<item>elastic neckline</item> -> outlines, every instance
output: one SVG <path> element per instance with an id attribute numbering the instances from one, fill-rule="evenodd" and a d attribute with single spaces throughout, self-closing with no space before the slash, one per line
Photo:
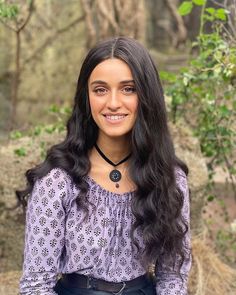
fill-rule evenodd
<path id="1" fill-rule="evenodd" d="M 87 178 L 90 182 L 93 185 L 100 188 L 101 189 L 110 195 L 120 196 L 120 197 L 133 195 L 135 191 L 135 190 L 122 193 L 118 193 L 110 191 L 106 189 L 94 180 L 91 176 L 87 175 L 84 177 Z"/>

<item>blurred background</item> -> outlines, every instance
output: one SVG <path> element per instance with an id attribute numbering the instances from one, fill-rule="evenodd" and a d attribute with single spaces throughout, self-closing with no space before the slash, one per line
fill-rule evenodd
<path id="1" fill-rule="evenodd" d="M 184 18 L 179 15 L 177 9 L 178 1 L 111 1 L 107 0 L 97 1 L 78 1 L 46 0 L 36 1 L 6 1 L 2 3 L 13 3 L 8 5 L 8 15 L 1 17 L 1 54 L 0 58 L 1 92 L 1 118 L 0 125 L 2 138 L 9 129 L 15 128 L 24 130 L 37 123 L 42 123 L 49 120 L 47 111 L 52 103 L 61 106 L 70 104 L 75 90 L 76 81 L 80 68 L 81 60 L 89 48 L 99 40 L 109 36 L 120 35 L 131 36 L 138 39 L 153 51 L 160 69 L 175 71 L 188 59 L 190 41 L 195 39 L 199 31 L 201 10 L 199 6 L 193 7 L 193 13 Z"/>
<path id="2" fill-rule="evenodd" d="M 25 183 L 24 176 L 25 171 L 43 160 L 49 147 L 63 139 L 65 132 L 65 123 L 70 113 L 81 63 L 88 50 L 98 41 L 110 36 L 129 36 L 137 39 L 148 48 L 157 66 L 164 88 L 170 128 L 174 141 L 177 155 L 186 162 L 190 169 L 189 182 L 191 193 L 191 217 L 193 261 L 189 284 L 189 294 L 200 295 L 236 294 L 236 137 L 236 0 L 70 0 L 66 1 L 58 0 L 0 0 L 0 192 L 0 294 L 17 294 L 19 278 L 21 274 L 24 239 L 24 211 L 18 207 L 14 193 L 16 189 L 24 188 Z"/>

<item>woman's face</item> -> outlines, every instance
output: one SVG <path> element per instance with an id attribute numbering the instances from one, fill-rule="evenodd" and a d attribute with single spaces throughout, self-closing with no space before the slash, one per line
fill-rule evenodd
<path id="1" fill-rule="evenodd" d="M 121 60 L 115 58 L 113 59 L 107 59 L 96 66 L 92 72 L 88 81 L 89 100 L 91 109 L 92 116 L 99 129 L 99 136 L 118 137 L 126 136 L 132 129 L 136 119 L 137 113 L 138 99 L 131 70 L 127 64 Z"/>

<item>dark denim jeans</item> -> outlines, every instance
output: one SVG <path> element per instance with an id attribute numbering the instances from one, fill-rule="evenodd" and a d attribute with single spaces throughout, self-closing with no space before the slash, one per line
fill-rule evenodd
<path id="1" fill-rule="evenodd" d="M 59 295 L 111 295 L 115 294 L 113 293 L 91 289 L 79 288 L 68 288 L 64 286 L 63 285 L 60 279 L 54 288 L 55 292 Z M 155 285 L 151 280 L 149 283 L 144 286 L 139 288 L 140 287 L 134 288 L 125 289 L 118 295 L 156 295 Z"/>

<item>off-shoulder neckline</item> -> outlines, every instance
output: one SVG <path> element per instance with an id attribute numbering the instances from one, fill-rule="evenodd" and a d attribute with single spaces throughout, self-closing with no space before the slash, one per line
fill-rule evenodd
<path id="1" fill-rule="evenodd" d="M 130 196 L 134 194 L 135 192 L 135 190 L 130 191 L 122 193 L 113 192 L 105 188 L 96 181 L 89 175 L 87 175 L 83 177 L 88 180 L 92 185 L 103 190 L 105 192 L 110 195 L 121 197 Z"/>

